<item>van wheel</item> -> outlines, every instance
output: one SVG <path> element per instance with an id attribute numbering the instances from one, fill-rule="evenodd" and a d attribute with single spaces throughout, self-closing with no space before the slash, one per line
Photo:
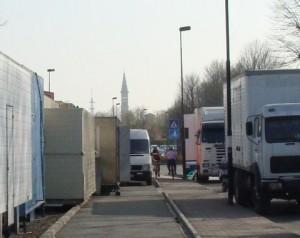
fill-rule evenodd
<path id="1" fill-rule="evenodd" d="M 152 178 L 151 178 L 146 181 L 146 182 L 148 186 L 152 185 Z"/>

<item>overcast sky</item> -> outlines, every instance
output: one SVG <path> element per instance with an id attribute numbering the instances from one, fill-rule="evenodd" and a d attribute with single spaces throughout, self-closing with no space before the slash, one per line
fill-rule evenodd
<path id="1" fill-rule="evenodd" d="M 111 97 L 120 95 L 123 70 L 126 74 L 129 93 L 129 107 L 144 107 L 153 112 L 166 109 L 173 103 L 180 80 L 179 39 L 178 27 L 190 24 L 193 30 L 183 33 L 183 46 L 184 74 L 195 73 L 201 75 L 205 67 L 214 59 L 225 59 L 225 33 L 224 0 L 42 0 L 0 0 L 0 17 L 8 22 L 5 26 L 0 28 L 0 50 L 44 77 L 45 85 L 49 85 L 46 69 L 50 67 L 56 70 L 52 75 L 51 88 L 55 93 L 56 99 L 67 101 L 88 109 L 92 90 L 94 96 L 96 111 L 107 111 L 111 106 Z M 233 61 L 237 58 L 242 48 L 249 43 L 257 39 L 264 40 L 269 38 L 272 30 L 271 21 L 273 0 L 230 0 L 231 49 Z"/>

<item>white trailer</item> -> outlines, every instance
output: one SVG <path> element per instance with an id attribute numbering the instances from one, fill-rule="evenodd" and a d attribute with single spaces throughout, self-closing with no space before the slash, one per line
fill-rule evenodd
<path id="1" fill-rule="evenodd" d="M 219 168 L 220 164 L 224 161 L 225 157 L 224 134 L 224 107 L 203 107 L 201 108 L 195 109 L 195 127 L 197 131 L 195 144 L 196 143 L 198 147 L 196 151 L 196 159 L 198 163 L 198 179 L 203 181 L 207 181 L 210 176 L 219 176 Z"/>
<path id="2" fill-rule="evenodd" d="M 241 204 L 248 204 L 253 203 L 254 207 L 257 212 L 266 212 L 272 198 L 297 199 L 300 203 L 300 70 L 269 70 L 267 71 L 249 71 L 238 77 L 232 80 L 231 89 L 232 123 L 232 150 L 234 173 L 234 193 L 236 201 Z"/>
<path id="3" fill-rule="evenodd" d="M 83 108 L 51 108 L 45 109 L 45 174 L 46 192 L 45 194 L 47 203 L 62 204 L 76 204 L 88 199 L 96 190 L 95 147 L 95 124 L 94 117 Z"/>
<path id="4" fill-rule="evenodd" d="M 36 125 L 35 121 L 37 116 L 35 110 L 34 105 L 39 102 L 35 101 L 36 90 L 42 88 L 43 80 L 37 74 L 23 66 L 4 54 L 0 52 L 0 218 L 4 214 L 4 225 L 9 226 L 19 219 L 14 214 L 14 209 L 32 199 L 33 188 L 32 179 L 32 166 L 34 154 L 33 141 L 41 142 L 41 136 L 39 133 L 37 138 L 35 138 L 35 131 L 33 131 Z M 2 219 L 0 219 L 0 228 L 2 224 Z M 37 158 L 41 159 L 40 153 Z M 38 179 L 43 180 L 40 177 Z"/>

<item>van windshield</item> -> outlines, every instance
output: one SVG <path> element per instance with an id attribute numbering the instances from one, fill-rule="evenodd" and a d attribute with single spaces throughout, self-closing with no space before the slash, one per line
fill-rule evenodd
<path id="1" fill-rule="evenodd" d="M 287 116 L 283 117 L 276 117 L 266 118 L 265 123 L 265 129 L 266 141 L 269 143 L 274 143 L 295 142 L 299 142 L 300 140 L 300 116 Z"/>
<path id="2" fill-rule="evenodd" d="M 225 140 L 224 125 L 223 123 L 220 123 L 216 124 L 207 124 L 203 126 L 202 131 L 202 142 L 205 143 L 224 143 Z"/>
<path id="3" fill-rule="evenodd" d="M 130 140 L 130 153 L 133 154 L 148 154 L 149 152 L 149 144 L 148 140 L 138 139 L 140 140 Z"/>

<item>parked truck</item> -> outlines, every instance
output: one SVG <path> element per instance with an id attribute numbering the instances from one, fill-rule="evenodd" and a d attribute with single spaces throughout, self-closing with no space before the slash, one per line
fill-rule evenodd
<path id="1" fill-rule="evenodd" d="M 300 70 L 267 70 L 265 71 L 249 71 L 240 76 L 233 79 L 231 86 L 232 128 L 232 138 L 226 137 L 226 144 L 232 145 L 232 149 L 234 176 L 234 194 L 236 202 L 243 205 L 253 204 L 255 210 L 259 213 L 263 213 L 267 211 L 273 198 L 289 199 L 295 199 L 300 203 Z"/>
<path id="2" fill-rule="evenodd" d="M 196 143 L 198 148 L 196 154 L 196 158 L 198 165 L 198 179 L 201 181 L 207 181 L 209 178 L 209 176 L 219 176 L 219 168 L 220 164 L 224 161 L 225 157 L 224 134 L 224 107 L 203 107 L 201 108 L 195 109 L 195 121 L 197 130 L 196 139 Z"/>

